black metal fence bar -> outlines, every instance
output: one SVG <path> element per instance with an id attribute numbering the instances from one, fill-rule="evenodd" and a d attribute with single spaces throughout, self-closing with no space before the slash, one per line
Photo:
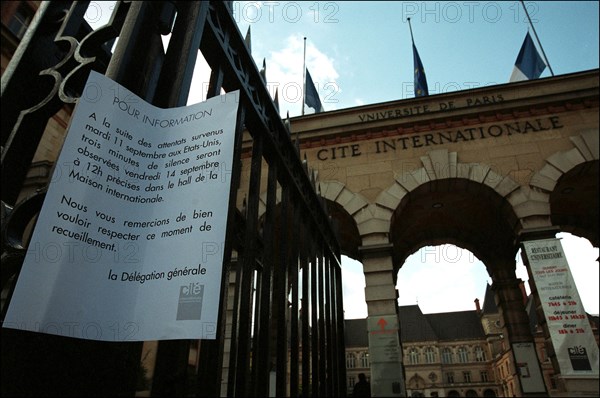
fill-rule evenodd
<path id="1" fill-rule="evenodd" d="M 311 389 L 311 394 L 313 397 L 317 397 L 319 392 L 320 374 L 319 359 L 319 342 L 318 313 L 318 279 L 317 275 L 318 269 L 318 258 L 316 246 L 318 242 L 310 242 L 310 268 L 309 276 L 310 280 L 310 328 L 311 334 L 310 338 L 311 354 L 311 368 L 312 372 Z"/>
<path id="2" fill-rule="evenodd" d="M 327 254 L 324 255 L 325 267 L 324 273 L 325 305 L 325 311 L 324 315 L 325 319 L 325 343 L 326 347 L 322 352 L 326 352 L 327 362 L 326 372 L 328 377 L 327 387 L 324 396 L 334 396 L 336 389 L 334 388 L 335 364 L 335 354 L 334 349 L 336 346 L 333 340 L 332 321 L 333 307 L 331 281 L 332 270 L 330 258 Z"/>
<path id="3" fill-rule="evenodd" d="M 285 262 L 289 277 L 289 284 L 291 292 L 290 319 L 290 396 L 297 397 L 299 393 L 300 361 L 300 349 L 299 340 L 301 331 L 299 328 L 299 314 L 300 310 L 299 306 L 300 302 L 299 295 L 299 260 L 300 248 L 297 243 L 290 252 L 291 256 Z M 299 213 L 295 206 L 293 207 L 289 205 L 291 192 L 291 189 L 285 189 L 284 205 L 290 209 L 289 211 L 292 215 L 290 218 L 295 226 L 300 218 Z M 303 231 L 299 230 L 298 235 Z M 287 296 L 285 299 L 287 305 Z"/>
<path id="4" fill-rule="evenodd" d="M 49 118 L 61 109 L 63 105 L 59 97 L 59 88 L 68 71 L 76 65 L 73 58 L 78 41 L 82 40 L 91 29 L 83 18 L 88 2 L 44 2 L 23 38 L 22 43 L 17 49 L 2 78 L 2 93 L 1 100 L 2 112 L 1 125 L 2 153 L 1 157 L 2 201 L 10 205 L 15 204 L 32 160 Z"/>
<path id="5" fill-rule="evenodd" d="M 273 286 L 272 282 L 275 256 L 277 248 L 275 244 L 276 229 L 277 191 L 277 166 L 269 165 L 268 174 L 266 208 L 263 233 L 265 249 L 263 259 L 263 265 L 260 290 L 260 303 L 261 311 L 257 312 L 257 316 L 254 351 L 253 360 L 253 366 L 254 374 L 253 383 L 255 387 L 254 392 L 256 396 L 268 396 L 272 356 L 272 343 L 277 343 L 271 337 L 273 328 L 271 324 L 274 304 Z"/>
<path id="6" fill-rule="evenodd" d="M 327 385 L 329 382 L 329 375 L 327 370 L 328 360 L 326 340 L 325 323 L 325 301 L 326 301 L 324 285 L 325 282 L 324 277 L 328 265 L 325 261 L 325 258 L 321 247 L 319 247 L 317 272 L 318 284 L 318 325 L 319 341 L 318 352 L 323 353 L 318 356 L 319 364 L 319 374 L 323 376 L 319 382 L 318 396 L 327 396 Z"/>

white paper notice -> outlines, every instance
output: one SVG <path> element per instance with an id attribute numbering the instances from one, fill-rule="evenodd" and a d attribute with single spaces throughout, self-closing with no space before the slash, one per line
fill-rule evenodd
<path id="1" fill-rule="evenodd" d="M 561 376 L 598 377 L 598 347 L 594 338 L 588 318 L 583 306 L 559 239 L 542 239 L 544 240 L 527 241 L 523 243 L 527 257 L 536 286 L 561 372 Z"/>
<path id="2" fill-rule="evenodd" d="M 84 93 L 78 103 L 24 262 L 3 326 L 13 328 L 94 340 L 115 341 L 132 341 L 174 339 L 215 339 L 217 321 L 238 99 L 237 91 L 186 107 L 161 109 L 147 103 L 120 85 L 100 74 L 91 71 Z"/>

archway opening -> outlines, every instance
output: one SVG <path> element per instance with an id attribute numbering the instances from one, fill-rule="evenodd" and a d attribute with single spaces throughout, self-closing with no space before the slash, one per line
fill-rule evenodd
<path id="1" fill-rule="evenodd" d="M 418 305 L 422 313 L 438 313 L 473 310 L 477 309 L 474 300 L 479 299 L 482 306 L 488 284 L 491 284 L 491 279 L 483 262 L 479 259 L 469 250 L 450 244 L 423 247 L 408 257 L 398 273 L 396 286 L 399 295 L 398 306 Z"/>
<path id="2" fill-rule="evenodd" d="M 438 313 L 473 310 L 477 309 L 475 299 L 484 300 L 490 279 L 496 271 L 508 275 L 515 270 L 515 257 L 518 249 L 515 231 L 518 224 L 518 219 L 508 201 L 488 185 L 464 178 L 450 178 L 431 181 L 420 185 L 403 198 L 392 215 L 389 240 L 393 243 L 393 259 L 397 277 L 396 284 L 401 304 L 413 305 L 418 303 L 425 310 L 421 313 Z M 408 275 L 419 270 L 417 278 L 406 278 L 402 270 L 406 266 Z M 421 312 L 421 308 L 412 308 L 408 310 Z M 409 264 L 408 257 L 414 265 Z"/>
<path id="3" fill-rule="evenodd" d="M 366 284 L 363 270 L 363 266 L 361 262 L 345 255 L 342 255 L 342 289 L 343 293 L 344 319 L 357 319 L 366 318 L 368 314 L 365 296 L 365 288 Z"/>
<path id="4" fill-rule="evenodd" d="M 393 259 L 396 267 L 401 268 L 407 257 L 422 247 L 446 244 L 453 244 L 469 250 L 488 266 L 492 263 L 504 262 L 514 259 L 517 250 L 515 232 L 518 220 L 509 202 L 487 185 L 466 179 L 454 178 L 431 181 L 421 185 L 404 197 L 392 215 L 390 233 L 390 241 L 394 244 Z"/>

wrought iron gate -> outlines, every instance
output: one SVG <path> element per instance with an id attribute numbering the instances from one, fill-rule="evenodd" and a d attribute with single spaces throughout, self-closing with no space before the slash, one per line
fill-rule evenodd
<path id="1" fill-rule="evenodd" d="M 340 251 L 326 210 L 325 201 L 316 194 L 315 183 L 291 139 L 289 126 L 282 121 L 232 16 L 232 2 L 116 2 L 110 23 L 93 32 L 83 17 L 90 2 L 43 2 L 2 79 L 2 290 L 8 292 L 7 303 L 26 252 L 26 229 L 43 203 L 43 191 L 16 204 L 16 201 L 48 119 L 64 106 L 78 100 L 90 69 L 103 73 L 159 107 L 183 106 L 186 102 L 199 49 L 211 68 L 208 97 L 240 89 L 240 111 L 238 117 L 222 283 L 221 307 L 216 340 L 200 340 L 196 366 L 189 368 L 190 341 L 160 341 L 158 345 L 151 395 L 202 396 L 345 396 L 345 366 Z M 110 343 L 71 339 L 65 337 L 2 329 L 2 393 L 37 396 L 135 395 L 143 343 Z M 246 186 L 242 186 L 242 137 L 251 148 L 250 175 Z M 260 202 L 261 179 L 267 182 L 266 204 Z M 161 36 L 171 33 L 168 49 L 164 52 Z M 242 204 L 238 192 L 248 192 Z M 110 46 L 118 38 L 113 54 Z"/>

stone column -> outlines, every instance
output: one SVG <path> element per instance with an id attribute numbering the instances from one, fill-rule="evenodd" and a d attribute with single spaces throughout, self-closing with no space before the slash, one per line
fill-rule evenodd
<path id="1" fill-rule="evenodd" d="M 493 281 L 492 289 L 494 290 L 500 313 L 503 318 L 510 343 L 533 341 L 533 337 L 530 329 L 528 316 L 525 310 L 525 298 L 520 286 L 522 281 L 516 277 L 514 265 L 506 265 L 505 267 L 493 269 L 493 273 L 492 277 Z"/>
<path id="2" fill-rule="evenodd" d="M 525 309 L 526 297 L 521 287 L 523 282 L 516 277 L 515 269 L 516 265 L 514 259 L 505 258 L 504 260 L 498 259 L 497 263 L 490 265 L 493 283 L 492 288 L 495 293 L 497 305 L 504 323 L 504 327 L 508 340 L 508 345 L 511 351 L 511 368 L 512 378 L 515 382 L 514 389 L 520 392 L 519 396 L 531 397 L 538 396 L 547 396 L 546 389 L 541 368 L 535 347 L 534 339 L 530 329 L 529 318 Z"/>
<path id="3" fill-rule="evenodd" d="M 368 310 L 367 326 L 368 330 L 370 367 L 371 371 L 371 391 L 373 397 L 406 397 L 405 381 L 402 359 L 402 351 L 397 310 L 397 300 L 398 296 L 395 286 L 396 279 L 392 259 L 392 245 L 387 243 L 378 243 L 360 247 L 366 283 L 365 294 Z"/>

